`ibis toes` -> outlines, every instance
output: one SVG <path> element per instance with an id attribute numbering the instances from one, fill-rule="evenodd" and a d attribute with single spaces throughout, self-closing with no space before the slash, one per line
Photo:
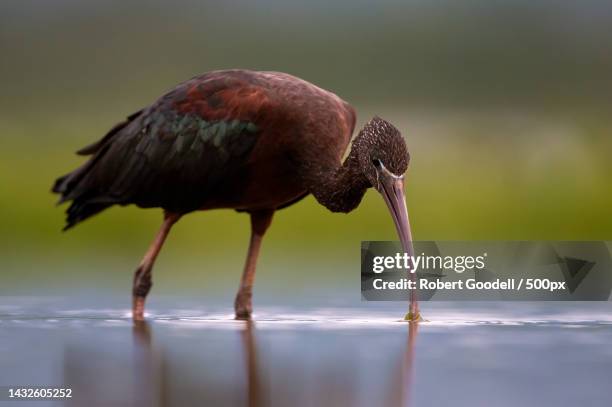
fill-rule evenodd
<path id="1" fill-rule="evenodd" d="M 236 320 L 242 320 L 247 321 L 251 320 L 251 312 L 250 312 L 247 310 L 236 310 L 235 317 Z"/>
<path id="2" fill-rule="evenodd" d="M 239 293 L 236 298 L 234 306 L 235 308 L 235 319 L 240 320 L 250 320 L 252 312 L 251 295 Z"/>

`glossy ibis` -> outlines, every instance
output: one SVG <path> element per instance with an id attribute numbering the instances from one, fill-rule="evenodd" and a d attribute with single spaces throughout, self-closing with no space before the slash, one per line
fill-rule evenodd
<path id="1" fill-rule="evenodd" d="M 250 214 L 252 230 L 245 267 L 235 302 L 236 319 L 248 319 L 252 313 L 251 297 L 257 259 L 263 237 L 275 211 L 293 204 L 310 194 L 332 212 L 350 212 L 358 206 L 367 189 L 373 187 L 380 192 L 389 208 L 404 249 L 412 255 L 411 236 L 403 188 L 403 175 L 408 168 L 409 156 L 404 139 L 393 125 L 377 117 L 368 122 L 355 138 L 349 156 L 341 161 L 353 133 L 356 118 L 354 109 L 336 95 L 298 78 L 284 73 L 241 70 L 226 70 L 206 73 L 180 84 L 149 106 L 129 116 L 110 130 L 102 139 L 80 150 L 78 154 L 92 156 L 83 166 L 55 181 L 53 191 L 61 195 L 60 202 L 71 201 L 67 214 L 67 229 L 111 206 L 134 204 L 142 208 L 159 207 L 164 210 L 164 219 L 160 229 L 136 271 L 133 280 L 133 318 L 143 320 L 145 299 L 152 285 L 151 271 L 156 258 L 173 224 L 186 214 L 198 210 L 229 208 Z M 419 319 L 416 299 L 412 294 L 408 319 Z"/>

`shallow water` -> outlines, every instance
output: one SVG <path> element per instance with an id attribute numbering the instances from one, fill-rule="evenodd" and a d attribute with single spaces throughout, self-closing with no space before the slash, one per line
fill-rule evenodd
<path id="1" fill-rule="evenodd" d="M 36 406 L 58 405 L 117 406 L 128 405 L 179 406 L 200 405 L 346 406 L 396 405 L 543 406 L 609 405 L 612 401 L 612 308 L 609 303 L 428 303 L 423 306 L 428 322 L 415 325 L 401 321 L 403 304 L 356 303 L 349 307 L 258 307 L 254 323 L 234 321 L 230 308 L 196 307 L 193 302 L 157 301 L 150 309 L 147 323 L 133 325 L 127 309 L 110 308 L 98 303 L 83 304 L 72 299 L 2 297 L 0 301 L 0 386 L 71 386 L 75 396 L 68 402 L 35 402 Z M 28 402 L 0 402 L 0 405 L 26 406 Z"/>

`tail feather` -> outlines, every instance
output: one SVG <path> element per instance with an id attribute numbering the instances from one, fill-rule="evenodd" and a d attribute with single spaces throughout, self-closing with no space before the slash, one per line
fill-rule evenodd
<path id="1" fill-rule="evenodd" d="M 62 194 L 62 196 L 60 196 L 60 200 L 58 204 L 62 203 L 63 198 L 63 194 L 66 189 L 65 183 L 70 174 L 67 174 L 55 180 L 52 190 L 53 193 Z"/>
<path id="2" fill-rule="evenodd" d="M 55 193 L 60 194 L 60 198 L 57 205 L 76 198 L 76 193 L 78 192 L 78 188 L 76 188 L 79 182 L 88 171 L 90 166 L 90 162 L 85 165 L 57 179 L 54 184 L 52 188 L 52 192 Z"/>
<path id="3" fill-rule="evenodd" d="M 65 231 L 71 228 L 80 222 L 102 211 L 113 204 L 95 203 L 90 203 L 85 200 L 75 199 L 71 204 L 67 211 L 66 224 L 63 229 Z"/>
<path id="4" fill-rule="evenodd" d="M 115 126 L 102 138 L 96 142 L 79 150 L 76 154 L 83 155 L 92 155 L 89 161 L 75 170 L 57 179 L 51 191 L 60 195 L 59 204 L 69 201 L 73 201 L 66 212 L 67 216 L 65 230 L 113 205 L 118 202 L 101 193 L 94 174 L 97 162 L 103 156 L 114 139 L 136 118 L 144 111 L 140 110 L 132 114 Z"/>
<path id="5" fill-rule="evenodd" d="M 112 202 L 100 202 L 97 198 L 98 195 L 95 190 L 87 181 L 87 177 L 93 166 L 93 162 L 91 161 L 79 168 L 57 179 L 52 188 L 52 192 L 59 194 L 58 205 L 68 201 L 73 201 L 66 212 L 66 224 L 63 230 L 69 229 L 78 223 L 100 212 L 113 204 Z"/>
<path id="6" fill-rule="evenodd" d="M 74 171 L 61 177 L 56 180 L 52 188 L 52 192 L 61 195 L 56 205 L 59 205 L 69 200 L 68 196 L 69 192 L 69 182 L 70 178 L 74 176 Z"/>

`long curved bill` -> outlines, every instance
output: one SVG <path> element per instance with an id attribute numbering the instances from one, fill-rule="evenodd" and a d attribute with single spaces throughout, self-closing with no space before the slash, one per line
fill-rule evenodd
<path id="1" fill-rule="evenodd" d="M 389 209 L 398 233 L 404 252 L 414 260 L 414 251 L 412 241 L 412 237 L 405 197 L 404 190 L 404 177 L 395 175 L 382 166 L 379 173 L 379 191 L 382 195 Z M 416 288 L 410 291 L 410 303 L 409 310 L 404 319 L 410 322 L 417 322 L 422 320 L 419 311 Z M 410 271 L 410 279 L 416 285 L 416 272 Z"/>

